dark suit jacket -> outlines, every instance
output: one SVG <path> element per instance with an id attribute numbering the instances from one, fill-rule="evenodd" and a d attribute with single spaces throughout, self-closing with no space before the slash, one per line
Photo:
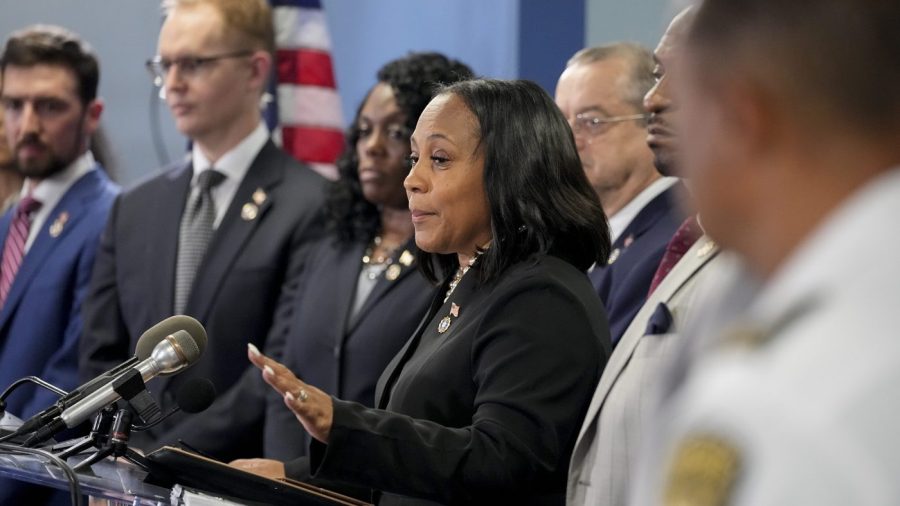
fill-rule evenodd
<path id="1" fill-rule="evenodd" d="M 29 375 L 35 375 L 65 390 L 70 390 L 78 386 L 78 343 L 82 333 L 81 308 L 87 291 L 95 256 L 108 212 L 119 190 L 118 186 L 111 182 L 101 168 L 97 167 L 74 183 L 51 212 L 23 260 L 0 316 L 0 388 L 4 388 L 17 379 Z M 44 504 L 51 496 L 56 504 L 69 504 L 68 494 L 54 494 L 51 490 L 5 480 L 0 480 L 0 504 Z M 19 388 L 7 398 L 7 411 L 22 418 L 27 418 L 58 400 L 55 394 L 28 384 Z M 9 211 L 0 221 L 0 237 L 6 238 L 13 212 Z M 54 223 L 60 220 L 64 212 L 68 217 L 56 238 L 49 232 Z"/>
<path id="2" fill-rule="evenodd" d="M 365 485 L 384 492 L 380 504 L 430 504 L 434 501 L 458 504 L 563 504 L 569 457 L 589 400 L 610 351 L 605 311 L 584 274 L 557 257 L 546 256 L 512 266 L 499 281 L 486 285 L 479 282 L 477 265 L 465 276 L 446 304 L 439 292 L 421 326 L 379 378 L 376 410 L 346 401 L 334 400 L 334 416 L 328 446 L 315 442 L 311 446 L 311 465 L 316 477 Z M 439 332 L 439 321 L 451 321 L 445 332 Z"/>
<path id="3" fill-rule="evenodd" d="M 278 308 L 284 281 L 297 278 L 302 269 L 306 249 L 320 231 L 324 180 L 268 142 L 253 161 L 213 238 L 197 272 L 185 311 L 203 324 L 209 336 L 208 348 L 196 364 L 178 375 L 153 379 L 148 386 L 165 412 L 174 407 L 174 394 L 179 384 L 191 377 L 206 377 L 213 381 L 221 397 L 248 367 L 245 348 L 248 340 L 263 349 Z M 98 255 L 89 298 L 85 305 L 86 338 L 81 342 L 82 378 L 89 379 L 131 356 L 138 338 L 145 330 L 172 314 L 176 257 L 180 222 L 193 170 L 189 164 L 182 163 L 123 194 L 115 203 Z M 227 440 L 204 441 L 205 429 L 183 414 L 177 414 L 149 433 L 132 436 L 139 447 L 151 448 L 183 437 L 202 442 L 207 447 L 218 447 L 227 457 L 258 456 L 261 451 L 261 430 L 238 434 Z M 253 201 L 258 188 L 266 195 L 254 219 L 242 219 L 242 206 Z"/>
<path id="4" fill-rule="evenodd" d="M 611 263 L 606 266 L 597 266 L 589 273 L 592 283 L 608 311 L 611 340 L 616 344 L 645 301 L 654 275 L 664 253 L 666 246 L 686 216 L 677 204 L 677 195 L 682 186 L 677 183 L 653 199 L 642 209 L 612 245 Z"/>
<path id="5" fill-rule="evenodd" d="M 405 267 L 398 261 L 403 251 L 416 252 L 413 241 L 394 255 L 394 264 L 401 267 L 400 275 L 391 282 L 382 273 L 364 304 L 355 317 L 350 317 L 361 267 L 361 258 L 367 245 L 340 245 L 329 239 L 318 249 L 314 268 L 302 284 L 302 292 L 290 325 L 291 331 L 282 355 L 282 362 L 303 380 L 334 396 L 369 406 L 375 406 L 375 383 L 387 365 L 409 338 L 428 308 L 434 289 L 417 270 L 415 262 Z M 295 417 L 284 405 L 283 399 L 267 385 L 262 385 L 267 396 L 265 423 L 265 457 L 285 461 L 306 455 L 310 439 Z"/>
<path id="6" fill-rule="evenodd" d="M 289 321 L 276 323 L 273 328 L 286 330 L 270 337 L 266 351 L 282 362 L 304 380 L 333 395 L 373 406 L 376 381 L 387 364 L 408 339 L 425 312 L 435 289 L 416 271 L 416 265 L 403 266 L 397 261 L 404 250 L 397 251 L 393 262 L 402 267 L 399 276 L 392 282 L 381 276 L 354 321 L 349 319 L 361 266 L 361 259 L 366 245 L 358 243 L 342 244 L 329 237 L 322 240 L 314 249 L 298 284 L 299 289 L 292 299 L 293 309 L 282 314 Z M 192 418 L 192 422 L 205 428 L 205 437 L 200 440 L 184 438 L 191 446 L 218 458 L 220 448 L 203 446 L 217 438 L 230 438 L 235 434 L 264 428 L 265 442 L 263 456 L 285 461 L 305 455 L 309 444 L 308 436 L 293 414 L 285 407 L 282 398 L 263 382 L 257 369 L 251 367 L 227 395 L 229 399 Z M 415 252 L 412 242 L 406 248 Z"/>

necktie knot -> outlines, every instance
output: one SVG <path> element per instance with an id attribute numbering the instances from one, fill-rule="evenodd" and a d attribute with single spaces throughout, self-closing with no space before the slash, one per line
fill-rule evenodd
<path id="1" fill-rule="evenodd" d="M 20 215 L 29 216 L 33 213 L 40 209 L 42 203 L 34 198 L 30 195 L 27 195 L 20 200 L 18 207 L 18 212 Z"/>
<path id="2" fill-rule="evenodd" d="M 205 193 L 208 192 L 222 182 L 225 178 L 224 174 L 214 169 L 210 168 L 210 169 L 202 171 L 198 176 L 197 184 L 200 191 Z"/>

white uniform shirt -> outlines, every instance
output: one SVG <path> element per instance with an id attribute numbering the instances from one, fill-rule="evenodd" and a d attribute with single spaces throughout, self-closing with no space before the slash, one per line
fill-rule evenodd
<path id="1" fill-rule="evenodd" d="M 895 318 L 900 309 L 900 235 L 895 221 L 900 214 L 900 168 L 867 185 L 827 219 L 755 295 L 749 305 L 732 305 L 722 311 L 738 316 L 714 339 L 701 335 L 690 336 L 700 350 L 683 382 L 670 395 L 657 418 L 661 424 L 643 456 L 640 476 L 634 482 L 633 504 L 688 504 L 773 505 L 900 505 L 900 337 Z M 722 300 L 742 301 L 757 281 L 745 271 L 734 270 L 722 289 Z"/>

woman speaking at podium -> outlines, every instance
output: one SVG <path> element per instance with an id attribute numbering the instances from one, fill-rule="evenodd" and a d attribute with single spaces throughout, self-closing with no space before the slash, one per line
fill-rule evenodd
<path id="1" fill-rule="evenodd" d="M 411 170 L 405 181 L 423 273 L 441 283 L 423 322 L 384 371 L 378 383 L 375 409 L 332 397 L 299 379 L 287 368 L 250 348 L 249 357 L 311 436 L 310 465 L 314 477 L 372 488 L 378 504 L 563 504 L 568 463 L 579 427 L 610 349 L 606 313 L 583 271 L 609 254 L 609 232 L 600 204 L 583 174 L 571 131 L 550 97 L 535 84 L 525 81 L 476 80 L 457 83 L 443 89 L 425 108 L 411 137 Z"/>

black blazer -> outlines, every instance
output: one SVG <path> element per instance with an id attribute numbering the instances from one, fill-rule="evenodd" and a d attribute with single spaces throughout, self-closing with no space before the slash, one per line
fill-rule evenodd
<path id="1" fill-rule="evenodd" d="M 588 274 L 607 310 L 610 324 L 610 333 L 613 344 L 617 343 L 646 300 L 651 282 L 664 253 L 666 246 L 686 216 L 679 206 L 677 200 L 678 192 L 682 190 L 682 184 L 676 184 L 653 199 L 641 210 L 612 245 L 609 265 L 597 266 Z"/>
<path id="2" fill-rule="evenodd" d="M 320 233 L 325 180 L 306 168 L 268 141 L 250 166 L 210 244 L 198 271 L 184 312 L 200 320 L 210 337 L 205 354 L 189 369 L 177 375 L 153 379 L 148 385 L 165 413 L 174 406 L 174 394 L 179 384 L 193 376 L 212 379 L 221 397 L 248 368 L 245 345 L 249 341 L 263 348 L 276 314 L 285 279 L 296 279 L 303 266 L 305 249 Z M 192 174 L 191 163 L 182 163 L 122 194 L 114 205 L 97 255 L 89 296 L 84 305 L 85 332 L 80 348 L 81 375 L 86 381 L 131 356 L 138 338 L 148 328 L 172 314 L 176 257 L 180 222 Z M 205 429 L 180 412 L 150 432 L 132 436 L 139 447 L 152 448 L 180 437 L 203 438 Z M 258 456 L 261 451 L 261 430 L 238 434 L 227 440 L 208 441 L 207 447 L 221 447 L 227 456 Z M 258 201 L 258 214 L 252 219 L 242 219 L 242 206 Z"/>
<path id="3" fill-rule="evenodd" d="M 290 326 L 290 333 L 280 360 L 303 380 L 334 396 L 369 406 L 374 406 L 376 382 L 384 369 L 408 339 L 427 310 L 435 288 L 417 271 L 414 259 L 416 249 L 412 241 L 395 253 L 393 259 L 397 276 L 382 274 L 356 316 L 351 316 L 365 244 L 339 244 L 328 238 L 318 249 L 302 285 Z M 259 379 L 267 396 L 264 437 L 265 457 L 285 461 L 306 455 L 310 439 L 295 417 L 284 405 L 283 398 Z"/>
<path id="4" fill-rule="evenodd" d="M 365 485 L 384 492 L 380 504 L 430 504 L 434 502 L 460 504 L 563 504 L 568 462 L 583 417 L 610 350 L 608 328 L 604 310 L 585 274 L 557 257 L 545 256 L 513 266 L 494 284 L 479 283 L 477 265 L 466 275 L 446 304 L 440 292 L 419 328 L 379 378 L 376 410 L 336 399 L 329 445 L 312 442 L 310 458 L 315 477 Z"/>

